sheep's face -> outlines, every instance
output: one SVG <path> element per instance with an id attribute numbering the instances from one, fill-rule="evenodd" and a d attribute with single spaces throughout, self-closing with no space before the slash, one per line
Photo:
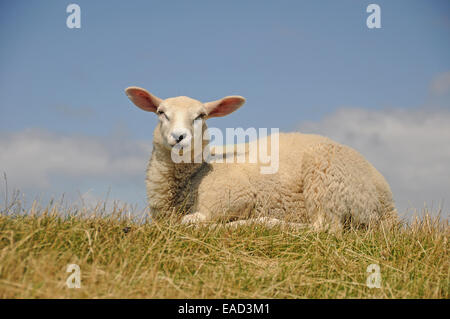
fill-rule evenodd
<path id="1" fill-rule="evenodd" d="M 170 149 L 175 146 L 183 148 L 188 147 L 193 140 L 194 134 L 199 134 L 200 138 L 203 136 L 203 133 L 206 129 L 206 125 L 205 121 L 207 114 L 204 104 L 196 100 L 186 97 L 177 97 L 167 99 L 161 102 L 156 111 L 160 121 L 158 125 L 159 126 L 154 135 L 160 135 L 162 144 L 167 148 Z"/>
<path id="2" fill-rule="evenodd" d="M 163 100 L 151 94 L 144 89 L 134 87 L 130 87 L 125 90 L 127 95 L 134 104 L 144 110 L 156 113 L 159 119 L 159 123 L 154 132 L 154 142 L 163 145 L 169 150 L 173 147 L 179 147 L 184 148 L 190 145 L 194 139 L 200 138 L 202 140 L 203 134 L 206 129 L 205 119 L 212 117 L 220 117 L 229 114 L 237 109 L 245 103 L 245 98 L 238 96 L 229 96 L 219 100 L 211 102 L 203 103 L 197 100 L 183 96 L 170 98 Z"/>

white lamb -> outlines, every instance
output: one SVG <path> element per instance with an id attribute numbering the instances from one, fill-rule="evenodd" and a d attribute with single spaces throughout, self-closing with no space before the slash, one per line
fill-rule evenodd
<path id="1" fill-rule="evenodd" d="M 182 96 L 163 100 L 138 87 L 128 87 L 126 93 L 133 103 L 143 110 L 156 113 L 160 120 L 154 131 L 153 142 L 153 151 L 148 165 L 146 183 L 149 206 L 155 219 L 176 212 L 182 216 L 182 223 L 199 222 L 205 223 L 232 222 L 240 224 L 248 220 L 267 221 L 272 224 L 277 221 L 308 224 L 319 230 L 328 229 L 333 231 L 340 230 L 347 226 L 370 226 L 384 220 L 393 221 L 398 218 L 389 185 L 378 171 L 356 151 L 322 136 L 296 133 L 279 133 L 279 170 L 274 174 L 260 174 L 261 163 L 209 163 L 203 159 L 198 163 L 174 163 L 171 154 L 173 147 L 184 147 L 190 145 L 194 137 L 194 126 L 200 122 L 202 133 L 207 129 L 205 119 L 224 116 L 233 112 L 246 103 L 242 96 L 229 96 L 213 102 L 203 103 L 191 98 Z M 208 141 L 202 141 L 203 150 L 209 146 Z"/>

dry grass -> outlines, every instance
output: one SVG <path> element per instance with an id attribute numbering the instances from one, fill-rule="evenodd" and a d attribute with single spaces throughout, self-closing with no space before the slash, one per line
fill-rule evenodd
<path id="1" fill-rule="evenodd" d="M 35 208 L 25 213 L 0 213 L 0 298 L 449 298 L 449 267 L 448 222 L 424 216 L 413 223 L 392 230 L 348 231 L 340 236 L 309 231 L 289 231 L 285 229 L 243 226 L 236 229 L 222 228 L 211 229 L 182 226 L 172 222 L 154 223 L 130 219 L 121 209 L 110 215 L 100 214 L 98 207 L 91 214 L 74 209 L 63 210 L 55 205 L 40 209 Z M 366 287 L 367 266 L 374 263 L 380 265 L 382 278 L 381 289 Z M 66 288 L 67 265 L 74 263 L 81 267 L 81 289 Z M 124 232 L 124 227 L 130 227 L 129 232 Z"/>

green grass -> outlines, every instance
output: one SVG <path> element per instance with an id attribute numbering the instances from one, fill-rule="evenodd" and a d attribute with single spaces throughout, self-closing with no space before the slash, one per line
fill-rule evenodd
<path id="1" fill-rule="evenodd" d="M 24 214 L 0 214 L 0 298 L 449 298 L 449 265 L 448 222 L 424 216 L 411 224 L 388 230 L 384 229 L 366 231 L 352 230 L 336 235 L 305 230 L 299 231 L 277 228 L 269 229 L 259 226 L 243 226 L 236 229 L 226 228 L 188 227 L 172 222 L 144 222 L 131 219 L 120 210 L 108 216 L 93 210 L 91 215 L 73 210 L 63 211 L 55 206 L 33 210 Z M 81 289 L 66 288 L 67 264 L 78 264 L 81 269 Z M 367 267 L 371 264 L 380 264 L 382 277 L 381 288 L 366 287 Z M 124 227 L 130 227 L 129 232 L 124 232 Z"/>

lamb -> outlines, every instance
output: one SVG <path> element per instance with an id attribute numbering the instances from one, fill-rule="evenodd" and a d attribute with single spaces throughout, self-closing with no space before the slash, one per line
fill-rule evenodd
<path id="1" fill-rule="evenodd" d="M 138 87 L 129 87 L 125 91 L 130 100 L 141 109 L 158 114 L 159 122 L 153 132 L 153 151 L 147 167 L 146 182 L 148 202 L 153 218 L 158 219 L 173 214 L 179 214 L 182 223 L 229 223 L 241 224 L 247 221 L 262 221 L 272 224 L 289 222 L 299 225 L 308 225 L 317 230 L 341 231 L 349 226 L 362 227 L 379 224 L 383 221 L 393 221 L 398 218 L 390 188 L 383 176 L 361 155 L 351 148 L 319 135 L 295 133 L 279 133 L 279 170 L 273 174 L 260 174 L 260 168 L 263 164 L 259 161 L 255 163 L 212 163 L 205 160 L 176 163 L 171 154 L 175 147 L 181 148 L 192 144 L 195 127 L 200 127 L 202 133 L 207 130 L 205 119 L 228 115 L 241 107 L 246 102 L 242 96 L 228 96 L 218 100 L 206 103 L 184 96 L 170 98 L 163 100 Z M 209 150 L 208 140 L 201 142 L 201 151 Z M 252 146 L 247 142 L 245 152 Z"/>

